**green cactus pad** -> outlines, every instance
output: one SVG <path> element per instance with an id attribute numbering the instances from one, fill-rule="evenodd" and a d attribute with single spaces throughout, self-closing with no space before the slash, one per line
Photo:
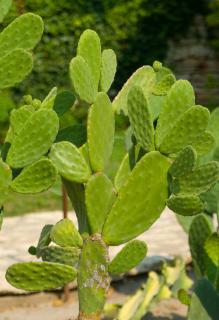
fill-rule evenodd
<path id="1" fill-rule="evenodd" d="M 186 194 L 186 193 L 199 194 L 205 192 L 211 188 L 218 181 L 219 177 L 219 166 L 218 162 L 214 161 L 211 161 L 196 168 L 193 172 L 189 174 L 185 177 L 179 178 L 179 179 L 175 181 L 175 187 L 174 189 L 178 192 Z"/>
<path id="2" fill-rule="evenodd" d="M 176 159 L 174 161 L 169 170 L 169 172 L 172 176 L 176 177 L 180 177 L 185 176 L 192 172 L 194 169 L 196 165 L 197 157 L 196 151 L 190 146 L 187 146 L 178 154 Z"/>
<path id="3" fill-rule="evenodd" d="M 98 91 L 98 87 L 100 78 L 101 58 L 101 46 L 100 39 L 98 35 L 95 31 L 87 29 L 82 34 L 80 38 L 78 43 L 77 54 L 82 57 L 84 58 L 90 69 L 92 76 L 94 87 L 96 92 Z"/>
<path id="4" fill-rule="evenodd" d="M 13 181 L 11 184 L 11 188 L 15 191 L 19 193 L 29 194 L 30 193 L 37 193 L 42 192 L 50 188 L 55 182 L 57 177 L 57 173 L 56 169 L 50 160 L 49 160 L 45 158 L 40 160 L 25 168 L 23 170 Z"/>
<path id="5" fill-rule="evenodd" d="M 149 151 L 154 150 L 154 130 L 152 117 L 150 111 L 148 107 L 148 102 L 144 95 L 143 90 L 138 86 L 133 86 L 130 90 L 128 96 L 128 113 L 130 122 L 133 129 L 133 132 L 135 136 L 137 141 L 144 150 Z"/>
<path id="6" fill-rule="evenodd" d="M 141 158 L 131 173 L 126 183 L 122 187 L 105 223 L 103 231 L 103 238 L 106 243 L 110 245 L 116 245 L 127 242 L 140 234 L 146 230 L 158 219 L 164 208 L 168 196 L 167 179 L 167 174 L 169 167 L 169 163 L 168 159 L 156 151 L 152 151 Z"/>
<path id="7" fill-rule="evenodd" d="M 156 80 L 156 76 L 154 71 L 152 67 L 148 66 L 144 66 L 136 70 L 130 78 L 129 78 L 115 98 L 113 102 L 113 109 L 119 114 L 122 110 L 125 115 L 128 115 L 127 103 L 128 95 L 129 91 L 133 85 L 136 85 L 141 87 L 145 94 L 146 93 L 151 92 L 151 91 L 155 84 Z"/>
<path id="8" fill-rule="evenodd" d="M 107 92 L 110 88 L 112 83 L 113 83 L 116 72 L 117 66 L 117 60 L 115 52 L 111 49 L 105 49 L 107 50 L 103 50 L 102 55 L 101 68 L 100 87 L 102 91 Z"/>
<path id="9" fill-rule="evenodd" d="M 34 113 L 26 122 L 19 134 L 15 138 L 12 143 L 7 156 L 7 162 L 11 167 L 16 168 L 21 168 L 26 166 L 32 163 L 37 160 L 48 151 L 57 134 L 59 125 L 59 121 L 57 116 L 55 112 L 51 110 L 42 109 Z"/>
<path id="10" fill-rule="evenodd" d="M 204 208 L 204 204 L 203 203 L 198 196 L 192 195 L 180 195 L 176 196 L 172 195 L 167 201 L 167 206 L 173 211 L 178 214 L 185 216 L 190 216 L 195 215 L 199 213 L 203 212 Z"/>
<path id="11" fill-rule="evenodd" d="M 56 263 L 42 262 L 31 262 L 27 263 L 18 263 L 14 264 L 7 269 L 6 276 L 7 281 L 16 288 L 21 289 L 28 291 L 41 291 L 45 290 L 54 289 L 63 286 L 63 285 L 72 281 L 76 278 L 77 272 L 74 268 L 67 265 L 60 264 Z"/>
<path id="12" fill-rule="evenodd" d="M 0 58 L 0 87 L 1 89 L 10 87 L 20 82 L 29 74 L 32 69 L 33 65 L 33 62 L 32 55 L 22 49 L 15 49 L 15 50 Z"/>
<path id="13" fill-rule="evenodd" d="M 189 231 L 189 244 L 192 257 L 196 275 L 199 277 L 204 276 L 205 272 L 205 267 L 206 253 L 204 249 L 204 245 L 208 237 L 212 234 L 213 230 L 208 218 L 203 214 L 201 214 L 194 218 L 191 224 Z"/>
<path id="14" fill-rule="evenodd" d="M 206 192 L 201 194 L 200 196 L 203 201 L 205 204 L 205 210 L 209 213 L 215 213 L 219 212 L 219 183 L 216 183 L 215 185 Z"/>
<path id="15" fill-rule="evenodd" d="M 48 224 L 43 227 L 41 232 L 40 235 L 36 249 L 36 254 L 38 258 L 40 256 L 40 252 L 42 248 L 48 246 L 50 244 L 51 240 L 50 234 L 53 227 L 53 226 L 54 225 Z"/>
<path id="16" fill-rule="evenodd" d="M 0 23 L 3 23 L 1 22 L 5 19 L 4 18 L 7 14 L 11 6 L 12 2 L 12 0 L 0 0 Z"/>
<path id="17" fill-rule="evenodd" d="M 109 286 L 108 267 L 107 256 L 107 252 L 105 246 L 101 242 L 97 240 L 87 239 L 84 243 L 79 262 L 78 274 L 79 300 L 80 310 L 82 310 L 84 315 L 88 320 L 93 313 L 97 313 L 100 315 L 101 312 L 105 303 L 106 296 L 105 296 Z"/>
<path id="18" fill-rule="evenodd" d="M 153 89 L 152 93 L 155 95 L 160 96 L 166 95 L 170 89 L 173 84 L 174 84 L 176 80 L 174 75 L 172 74 L 168 74 L 162 78 L 161 81 L 158 82 Z"/>
<path id="19" fill-rule="evenodd" d="M 66 247 L 50 246 L 48 247 L 43 247 L 40 251 L 40 255 L 43 261 L 58 263 L 68 265 L 75 267 L 77 266 L 79 258 L 80 251 L 78 248 Z"/>
<path id="20" fill-rule="evenodd" d="M 69 142 L 64 141 L 57 143 L 53 144 L 49 156 L 52 161 L 61 175 L 68 180 L 78 182 L 80 183 L 85 182 L 89 179 L 91 173 L 89 168 L 84 158 L 77 147 Z"/>
<path id="21" fill-rule="evenodd" d="M 98 93 L 97 97 L 89 112 L 88 119 L 87 133 L 88 135 L 88 143 L 90 160 L 92 168 L 95 172 L 103 171 L 110 158 L 113 149 L 115 125 L 114 120 L 114 114 L 111 103 L 106 93 Z"/>
<path id="22" fill-rule="evenodd" d="M 130 270 L 139 264 L 145 257 L 147 252 L 147 248 L 146 244 L 142 241 L 136 240 L 132 240 L 134 241 L 129 242 L 115 257 L 112 261 L 109 266 L 109 272 L 112 274 L 116 275 L 128 272 Z"/>
<path id="23" fill-rule="evenodd" d="M 22 15 L 17 18 L 2 31 L 0 35 L 0 57 L 2 57 L 15 49 L 20 49 L 29 50 L 34 48 L 41 38 L 42 36 L 44 26 L 41 17 L 37 15 L 31 13 L 27 13 Z M 17 64 L 17 72 L 20 68 L 20 64 Z"/>
<path id="24" fill-rule="evenodd" d="M 209 238 L 205 241 L 204 248 L 208 256 L 211 260 L 215 266 L 219 268 L 219 235 L 216 233 L 212 233 Z"/>
<path id="25" fill-rule="evenodd" d="M 206 129 L 208 125 L 210 118 L 210 114 L 207 108 L 200 106 L 194 106 L 181 115 L 178 120 L 165 137 L 160 145 L 159 150 L 163 153 L 169 154 L 177 152 L 198 138 Z"/>
<path id="26" fill-rule="evenodd" d="M 86 102 L 90 104 L 93 103 L 97 93 L 97 91 L 93 82 L 91 71 L 88 65 L 82 56 L 78 56 L 74 58 L 73 58 L 70 63 L 70 75 L 74 89 L 76 93 L 80 98 L 81 100 Z"/>
<path id="27" fill-rule="evenodd" d="M 185 80 L 177 80 L 171 88 L 165 100 L 164 106 L 159 118 L 156 131 L 156 144 L 158 148 L 163 140 L 171 129 L 172 129 L 178 119 L 186 110 L 195 105 L 195 97 L 193 88 L 189 82 Z"/>
<path id="28" fill-rule="evenodd" d="M 194 140 L 191 142 L 191 146 L 193 146 L 199 156 L 203 155 L 207 153 L 212 150 L 215 145 L 215 139 L 213 135 L 210 132 L 206 131 L 204 133 L 199 136 Z"/>
<path id="29" fill-rule="evenodd" d="M 120 189 L 124 184 L 128 178 L 131 171 L 130 166 L 129 160 L 129 156 L 130 155 L 126 154 L 121 163 L 119 168 L 118 169 L 114 179 L 114 184 L 117 191 L 121 190 Z"/>
<path id="30" fill-rule="evenodd" d="M 0 159 L 0 210 L 7 196 L 9 190 L 9 186 L 12 180 L 12 173 L 10 167 Z"/>
<path id="31" fill-rule="evenodd" d="M 87 213 L 90 229 L 92 234 L 101 233 L 106 217 L 110 210 L 112 206 L 115 195 L 112 182 L 108 178 L 107 176 L 102 173 L 97 173 L 90 178 L 87 183 L 85 191 L 86 201 Z"/>
<path id="32" fill-rule="evenodd" d="M 83 241 L 79 233 L 71 220 L 67 218 L 61 220 L 52 227 L 50 234 L 51 240 L 58 245 L 62 247 L 81 247 L 83 243 Z"/>
<path id="33" fill-rule="evenodd" d="M 26 122 L 29 118 L 34 112 L 35 111 L 33 107 L 28 105 L 25 105 L 17 109 L 12 110 L 11 114 L 10 115 L 10 124 L 12 132 L 13 138 L 18 135 Z"/>

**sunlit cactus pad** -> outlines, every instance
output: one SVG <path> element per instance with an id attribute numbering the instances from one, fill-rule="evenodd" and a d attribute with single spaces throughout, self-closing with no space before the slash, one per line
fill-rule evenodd
<path id="1" fill-rule="evenodd" d="M 124 185 L 120 190 L 118 197 L 113 206 L 106 220 L 103 231 L 103 238 L 106 243 L 112 245 L 116 245 L 127 242 L 148 229 L 160 215 L 164 208 L 168 193 L 167 184 L 167 174 L 169 167 L 169 163 L 168 159 L 156 151 L 152 151 L 144 156 L 137 164 Z M 159 193 L 159 199 L 157 196 Z"/>
<path id="2" fill-rule="evenodd" d="M 69 142 L 65 141 L 54 144 L 52 147 L 51 151 L 49 156 L 52 161 L 56 167 L 61 176 L 71 181 L 80 182 L 85 182 L 89 179 L 90 175 L 90 169 L 87 164 L 83 156 L 80 152 L 78 148 Z"/>
<path id="3" fill-rule="evenodd" d="M 109 272 L 112 274 L 121 274 L 127 272 L 131 269 L 138 265 L 145 257 L 147 252 L 147 248 L 146 244 L 142 241 L 137 240 L 133 240 L 127 244 L 126 245 L 115 257 L 112 261 L 109 266 Z"/>
<path id="4" fill-rule="evenodd" d="M 74 280 L 77 274 L 76 270 L 72 267 L 65 265 L 56 263 L 40 262 L 30 262 L 28 263 L 18 263 L 13 265 L 9 267 L 6 274 L 6 278 L 9 283 L 18 289 L 22 289 L 28 291 L 40 291 L 52 289 L 60 287 L 69 282 Z"/>
<path id="5" fill-rule="evenodd" d="M 57 116 L 55 112 L 51 110 L 41 109 L 43 110 L 36 111 L 26 122 L 22 129 L 13 141 L 9 150 L 7 158 L 7 162 L 11 167 L 16 168 L 21 168 L 28 165 L 37 160 L 48 151 L 56 137 L 58 131 L 59 121 Z"/>
<path id="6" fill-rule="evenodd" d="M 61 220 L 55 225 L 53 227 L 51 230 L 50 235 L 52 241 L 62 247 L 81 247 L 83 243 L 83 241 L 81 237 L 76 228 L 71 220 L 66 218 Z"/>
<path id="7" fill-rule="evenodd" d="M 37 193 L 42 192 L 48 189 L 55 183 L 57 176 L 56 168 L 53 165 L 51 161 L 46 158 L 40 160 L 25 168 L 23 170 L 13 181 L 11 184 L 11 188 L 15 191 L 21 193 Z"/>

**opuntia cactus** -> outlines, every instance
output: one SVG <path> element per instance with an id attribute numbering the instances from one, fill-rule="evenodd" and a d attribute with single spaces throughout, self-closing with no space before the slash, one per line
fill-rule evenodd
<path id="1" fill-rule="evenodd" d="M 13 114 L 8 136 L 8 143 L 4 153 L 4 161 L 1 166 L 10 172 L 4 183 L 3 189 L 12 188 L 16 191 L 36 193 L 48 188 L 55 182 L 56 170 L 62 178 L 78 219 L 78 230 L 69 219 L 62 220 L 54 226 L 47 226 L 42 231 L 37 247 L 30 247 L 29 252 L 48 262 L 14 264 L 7 270 L 6 279 L 16 287 L 31 291 L 56 288 L 77 277 L 80 313 L 79 320 L 100 319 L 104 306 L 110 282 L 110 274 L 126 272 L 146 256 L 146 245 L 134 239 L 148 229 L 159 217 L 167 204 L 182 215 L 193 215 L 199 213 L 203 206 L 198 194 L 207 190 L 217 182 L 219 177 L 219 166 L 216 161 L 199 166 L 196 162 L 196 154 L 207 152 L 214 142 L 214 138 L 206 131 L 210 117 L 207 109 L 201 106 L 195 106 L 194 92 L 190 82 L 183 80 L 176 81 L 171 71 L 157 62 L 152 67 L 144 66 L 136 71 L 123 87 L 112 103 L 106 93 L 114 78 L 116 67 L 115 55 L 112 50 L 102 52 L 99 37 L 94 31 L 88 30 L 81 35 L 76 56 L 70 63 L 70 76 L 74 87 L 75 101 L 71 94 L 52 95 L 46 100 L 52 103 L 41 103 L 21 108 L 17 114 Z M 113 150 L 115 126 L 114 113 L 121 111 L 130 118 L 132 136 L 130 142 L 132 152 L 126 153 L 113 182 L 107 175 L 106 168 Z M 69 130 L 61 134 L 58 117 L 71 107 L 72 103 L 86 106 L 88 111 L 87 128 L 87 140 L 82 142 L 69 136 Z M 108 252 L 109 246 L 127 244 L 111 263 Z M 208 136 L 210 142 L 207 148 L 203 146 L 201 137 Z M 40 171 L 42 167 L 47 168 L 45 173 Z"/>

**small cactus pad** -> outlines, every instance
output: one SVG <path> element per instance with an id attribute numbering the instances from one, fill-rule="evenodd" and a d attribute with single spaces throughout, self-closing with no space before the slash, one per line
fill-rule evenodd
<path id="1" fill-rule="evenodd" d="M 97 173 L 89 179 L 85 189 L 87 213 L 89 224 L 92 234 L 97 233 L 101 233 L 103 225 L 105 221 L 106 217 L 110 210 L 114 200 L 115 196 L 112 183 L 107 176 L 102 173 Z"/>
<path id="2" fill-rule="evenodd" d="M 206 163 L 198 167 L 192 172 L 185 177 L 179 178 L 179 179 L 175 181 L 176 190 L 181 193 L 186 193 L 199 194 L 205 192 L 211 188 L 218 181 L 219 177 L 219 166 L 218 162 L 214 161 L 213 161 Z"/>
<path id="3" fill-rule="evenodd" d="M 57 143 L 53 144 L 49 156 L 52 161 L 56 167 L 59 173 L 65 178 L 71 181 L 80 182 L 80 183 L 85 182 L 89 179 L 91 173 L 89 168 L 84 158 L 77 147 L 69 142 L 64 141 Z"/>
<path id="4" fill-rule="evenodd" d="M 10 124 L 13 136 L 13 138 L 18 135 L 26 122 L 29 118 L 34 112 L 35 111 L 33 107 L 28 105 L 25 105 L 17 109 L 12 110 L 12 111 L 10 115 Z"/>
<path id="5" fill-rule="evenodd" d="M 2 31 L 0 35 L 0 57 L 2 57 L 15 49 L 20 49 L 29 50 L 34 48 L 41 38 L 43 31 L 44 25 L 43 27 L 43 22 L 40 16 L 31 13 L 27 13 L 22 15 L 17 18 Z M 21 67 L 20 64 L 17 64 L 17 71 Z"/>
<path id="6" fill-rule="evenodd" d="M 167 201 L 167 206 L 173 211 L 178 214 L 185 216 L 190 216 L 195 215 L 199 213 L 203 212 L 204 208 L 204 204 L 203 203 L 198 196 L 192 195 L 180 195 L 176 196 L 172 195 Z"/>
<path id="7" fill-rule="evenodd" d="M 58 263 L 68 265 L 75 267 L 77 266 L 79 258 L 80 251 L 78 248 L 66 247 L 51 246 L 47 247 L 43 247 L 40 251 L 40 257 L 41 255 L 43 261 Z"/>
<path id="8" fill-rule="evenodd" d="M 12 173 L 10 167 L 0 159 L 0 210 L 7 196 L 9 188 L 9 186 L 12 180 Z"/>
<path id="9" fill-rule="evenodd" d="M 164 208 L 168 194 L 167 181 L 167 174 L 169 167 L 169 163 L 168 159 L 156 151 L 152 151 L 141 158 L 131 173 L 127 181 L 122 187 L 105 223 L 103 231 L 103 238 L 106 243 L 110 245 L 116 245 L 127 242 L 140 234 L 146 230 L 158 219 Z M 160 197 L 156 197 L 158 193 Z"/>
<path id="10" fill-rule="evenodd" d="M 42 192 L 48 189 L 55 183 L 57 176 L 57 172 L 51 161 L 45 158 L 40 160 L 25 168 L 23 170 L 13 181 L 11 185 L 12 189 L 17 192 L 26 194 L 31 193 L 37 193 Z"/>
<path id="11" fill-rule="evenodd" d="M 204 275 L 205 273 L 205 262 L 206 254 L 204 249 L 204 245 L 207 239 L 212 233 L 212 227 L 210 223 L 208 218 L 203 214 L 201 214 L 194 218 L 191 224 L 189 231 L 189 244 L 192 257 L 194 265 L 196 275 L 199 277 Z"/>
<path id="12" fill-rule="evenodd" d="M 3 23 L 1 22 L 5 19 L 4 18 L 7 14 L 9 10 L 12 3 L 12 0 L 0 0 L 0 23 Z"/>
<path id="13" fill-rule="evenodd" d="M 81 100 L 86 102 L 90 104 L 94 101 L 97 92 L 94 85 L 92 76 L 91 71 L 88 65 L 82 56 L 78 56 L 74 58 L 73 58 L 70 63 L 70 75 L 74 89 L 76 93 L 80 98 Z"/>
<path id="14" fill-rule="evenodd" d="M 50 234 L 53 227 L 53 225 L 49 224 L 48 224 L 43 227 L 41 232 L 40 235 L 36 249 L 36 253 L 39 258 L 40 251 L 42 248 L 48 246 L 50 244 L 51 240 Z"/>
<path id="15" fill-rule="evenodd" d="M 80 257 L 79 264 L 78 282 L 79 292 L 78 290 L 79 297 L 79 301 L 80 309 L 84 312 L 85 319 L 89 319 L 92 313 L 101 313 L 105 302 L 105 293 L 109 286 L 107 255 L 106 249 L 104 244 L 97 240 L 87 239 L 84 244 Z"/>
<path id="16" fill-rule="evenodd" d="M 76 278 L 77 272 L 73 267 L 66 265 L 56 263 L 42 262 L 31 262 L 27 263 L 18 263 L 14 264 L 7 269 L 6 276 L 7 281 L 16 288 L 21 289 L 28 291 L 40 291 L 58 288 L 72 281 Z"/>
<path id="17" fill-rule="evenodd" d="M 142 241 L 137 240 L 133 240 L 127 244 L 126 245 L 115 257 L 112 261 L 109 266 L 109 272 L 112 274 L 116 275 L 121 274 L 127 272 L 139 264 L 145 257 L 147 252 L 147 248 L 146 244 Z"/>
<path id="18" fill-rule="evenodd" d="M 32 57 L 30 53 L 25 51 L 22 49 L 15 49 L 15 50 L 0 58 L 0 88 L 2 89 L 10 87 L 20 82 L 29 74 L 32 69 L 33 65 L 33 61 Z"/>
<path id="19" fill-rule="evenodd" d="M 54 140 L 57 134 L 59 125 L 59 121 L 57 116 L 55 112 L 51 110 L 42 109 L 34 113 L 26 122 L 24 126 L 20 132 L 13 141 L 9 150 L 7 157 L 7 162 L 11 167 L 16 168 L 21 168 L 28 165 L 37 160 L 48 151 Z"/>
<path id="20" fill-rule="evenodd" d="M 152 93 L 155 95 L 160 96 L 166 95 L 170 89 L 173 84 L 174 84 L 176 80 L 174 75 L 172 74 L 168 74 L 162 78 L 161 81 L 158 82 L 153 89 Z"/>
<path id="21" fill-rule="evenodd" d="M 203 155 L 207 153 L 212 150 L 212 149 L 215 145 L 215 139 L 213 135 L 210 132 L 206 131 L 204 133 L 199 136 L 194 140 L 191 142 L 191 146 L 193 146 L 199 156 Z"/>
<path id="22" fill-rule="evenodd" d="M 211 214 L 211 213 L 215 213 L 219 212 L 219 183 L 217 183 L 206 192 L 201 194 L 200 196 L 203 201 L 205 204 L 205 211 L 206 211 Z"/>
<path id="23" fill-rule="evenodd" d="M 135 136 L 137 141 L 144 150 L 149 151 L 154 150 L 154 130 L 152 117 L 150 111 L 148 107 L 148 102 L 144 95 L 143 90 L 138 86 L 133 86 L 130 90 L 128 96 L 128 109 L 129 119 Z"/>
<path id="24" fill-rule="evenodd" d="M 159 148 L 162 153 L 168 154 L 177 152 L 183 148 L 188 145 L 193 141 L 205 131 L 208 125 L 210 118 L 210 114 L 207 108 L 200 106 L 194 106 L 182 114 L 178 119 L 178 120 L 168 133 L 164 138 Z"/>
<path id="25" fill-rule="evenodd" d="M 83 241 L 80 235 L 75 227 L 73 222 L 70 219 L 66 218 L 59 221 L 59 222 L 54 225 L 50 233 L 51 240 L 58 245 L 62 247 L 81 247 L 83 243 Z"/>
<path id="26" fill-rule="evenodd" d="M 130 78 L 129 78 L 115 98 L 113 102 L 113 109 L 119 114 L 122 110 L 126 116 L 128 113 L 127 104 L 127 100 L 129 91 L 133 85 L 136 85 L 141 87 L 144 92 L 150 92 L 154 86 L 156 81 L 156 76 L 154 71 L 152 67 L 148 66 L 143 66 L 135 71 Z"/>
<path id="27" fill-rule="evenodd" d="M 100 39 L 98 35 L 95 31 L 87 29 L 82 34 L 80 38 L 78 43 L 77 54 L 80 56 L 82 56 L 88 65 L 90 69 L 92 76 L 94 86 L 96 91 L 98 91 L 98 87 L 100 78 L 101 58 L 101 46 Z"/>
<path id="28" fill-rule="evenodd" d="M 113 149 L 115 125 L 114 120 L 114 114 L 111 103 L 107 95 L 102 92 L 98 94 L 94 103 L 91 107 L 89 112 L 88 119 L 88 126 L 87 130 L 88 136 L 88 143 L 90 160 L 92 168 L 95 172 L 103 171 L 110 158 Z"/>
<path id="29" fill-rule="evenodd" d="M 117 60 L 115 52 L 111 49 L 105 49 L 107 50 L 103 50 L 102 55 L 101 68 L 100 87 L 102 91 L 107 92 L 110 88 L 115 76 L 117 67 Z"/>
<path id="30" fill-rule="evenodd" d="M 126 154 L 121 163 L 119 168 L 118 169 L 114 179 L 114 184 L 117 191 L 121 190 L 120 189 L 124 184 L 128 178 L 131 171 L 130 166 L 129 160 L 129 156 L 130 155 Z"/>
<path id="31" fill-rule="evenodd" d="M 184 80 L 177 80 L 171 88 L 165 100 L 164 106 L 159 118 L 156 131 L 156 144 L 158 148 L 162 141 L 175 124 L 178 119 L 181 115 L 183 113 L 192 106 L 195 105 L 195 97 L 192 85 L 188 81 Z"/>
<path id="32" fill-rule="evenodd" d="M 190 146 L 187 146 L 180 152 L 179 153 L 171 166 L 169 170 L 169 173 L 174 177 L 180 177 L 185 176 L 192 172 L 194 169 L 196 165 L 197 157 L 196 151 Z"/>

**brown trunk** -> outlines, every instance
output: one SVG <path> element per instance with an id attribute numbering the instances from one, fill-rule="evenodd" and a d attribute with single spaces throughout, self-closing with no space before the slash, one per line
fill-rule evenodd
<path id="1" fill-rule="evenodd" d="M 101 315 L 99 314 L 95 314 L 97 313 L 88 315 L 83 314 L 83 312 L 80 312 L 78 319 L 79 320 L 101 320 Z"/>

